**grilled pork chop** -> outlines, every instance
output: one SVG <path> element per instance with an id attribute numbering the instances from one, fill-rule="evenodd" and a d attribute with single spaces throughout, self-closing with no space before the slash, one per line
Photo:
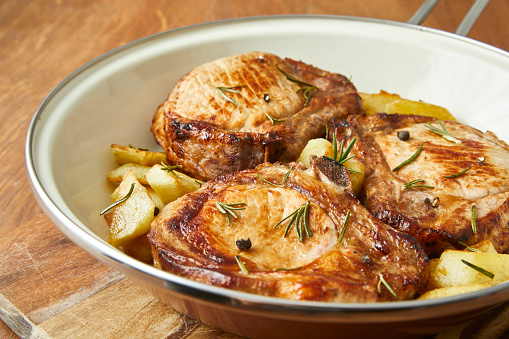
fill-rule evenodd
<path id="1" fill-rule="evenodd" d="M 402 115 L 377 114 L 369 117 L 349 117 L 348 121 L 333 123 L 329 134 L 336 133 L 338 140 L 357 138 L 353 153 L 365 166 L 365 179 L 364 186 L 367 198 L 367 205 L 372 214 L 397 229 L 415 237 L 425 249 L 429 256 L 434 256 L 449 248 L 461 248 L 490 238 L 498 252 L 507 253 L 509 248 L 509 146 L 490 132 L 483 133 L 476 129 L 454 121 L 441 121 L 446 131 L 461 142 L 451 141 L 429 130 L 428 123 L 439 129 L 443 129 L 439 121 L 429 117 Z M 415 159 L 399 169 L 393 170 L 416 153 L 422 142 L 422 149 Z M 398 132 L 409 132 L 409 138 L 405 141 L 398 138 Z M 408 185 L 412 181 L 417 185 L 431 186 L 425 187 Z"/>
<path id="2" fill-rule="evenodd" d="M 220 59 L 204 64 L 188 73 L 179 81 L 166 100 L 156 111 L 153 121 L 152 131 L 157 141 L 165 150 L 169 163 L 183 165 L 181 170 L 198 179 L 208 180 L 222 174 L 253 168 L 264 162 L 295 161 L 308 140 L 324 135 L 326 125 L 332 117 L 344 119 L 347 115 L 360 113 L 362 109 L 361 101 L 353 84 L 345 76 L 324 71 L 299 61 L 280 58 L 272 54 L 253 52 Z"/>
<path id="3" fill-rule="evenodd" d="M 309 170 L 299 163 L 290 165 L 281 163 L 260 165 L 255 169 L 222 176 L 206 183 L 198 190 L 186 195 L 164 208 L 152 223 L 149 238 L 152 245 L 156 266 L 163 270 L 208 284 L 253 293 L 290 299 L 341 302 L 366 302 L 411 299 L 425 287 L 429 275 L 427 258 L 415 239 L 391 228 L 372 216 L 353 195 L 348 174 L 344 167 L 330 158 L 315 158 Z M 339 240 L 342 227 L 346 227 L 343 238 Z M 225 206 L 217 203 L 230 204 L 230 214 Z M 346 226 L 344 226 L 348 211 L 350 215 Z"/>

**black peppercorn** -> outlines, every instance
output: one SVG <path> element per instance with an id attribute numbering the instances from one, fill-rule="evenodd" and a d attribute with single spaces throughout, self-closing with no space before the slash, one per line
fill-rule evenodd
<path id="1" fill-rule="evenodd" d="M 242 251 L 247 250 L 252 247 L 251 241 L 248 237 L 247 241 L 246 239 L 240 239 L 236 241 L 236 245 L 238 249 Z"/>
<path id="2" fill-rule="evenodd" d="M 270 95 L 268 94 L 264 94 L 263 97 L 264 101 L 268 103 L 270 100 Z"/>
<path id="3" fill-rule="evenodd" d="M 407 131 L 398 131 L 397 134 L 397 136 L 400 140 L 405 141 L 409 139 L 410 137 L 410 133 Z"/>

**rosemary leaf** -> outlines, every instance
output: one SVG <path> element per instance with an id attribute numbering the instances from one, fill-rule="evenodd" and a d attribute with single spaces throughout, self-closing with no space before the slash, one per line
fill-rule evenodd
<path id="1" fill-rule="evenodd" d="M 292 171 L 293 167 L 293 165 L 291 165 L 284 178 L 282 184 L 276 184 L 269 181 L 264 178 L 259 174 L 257 172 L 257 176 L 264 182 L 276 187 L 282 188 L 285 187 L 287 181 L 291 171 Z"/>
<path id="2" fill-rule="evenodd" d="M 278 119 L 273 117 L 267 113 L 265 111 L 265 114 L 271 122 L 271 123 L 273 126 L 275 122 L 283 122 L 287 120 L 285 119 Z"/>
<path id="3" fill-rule="evenodd" d="M 293 224 L 295 227 L 296 232 L 299 240 L 301 243 L 303 240 L 303 235 L 305 231 L 307 237 L 313 236 L 309 226 L 308 214 L 309 212 L 309 201 L 302 205 L 290 214 L 277 223 L 273 228 L 276 228 L 287 220 L 290 219 L 284 232 L 283 237 L 286 237 Z"/>
<path id="4" fill-rule="evenodd" d="M 121 204 L 127 200 L 131 196 L 133 192 L 135 187 L 135 183 L 132 183 L 130 189 L 126 195 L 122 198 L 118 200 L 114 203 L 106 208 L 102 211 L 100 213 L 101 217 L 103 215 L 110 210 Z"/>
<path id="5" fill-rule="evenodd" d="M 414 160 L 415 160 L 422 150 L 424 143 L 422 141 L 417 151 L 408 159 L 402 163 L 398 166 L 393 169 L 392 172 L 394 172 L 400 169 L 404 166 L 410 163 Z"/>
<path id="6" fill-rule="evenodd" d="M 238 85 L 236 86 L 230 86 L 226 87 L 224 86 L 220 86 L 214 87 L 223 98 L 224 99 L 229 102 L 235 105 L 236 106 L 238 106 L 238 103 L 226 95 L 225 92 L 235 93 L 237 94 L 241 92 L 235 89 L 243 87 L 246 85 Z"/>
<path id="7" fill-rule="evenodd" d="M 350 210 L 347 211 L 346 217 L 337 242 L 340 243 L 342 240 L 346 231 L 346 230 L 348 223 L 350 215 Z"/>
<path id="8" fill-rule="evenodd" d="M 182 168 L 182 165 L 165 165 L 165 164 L 161 162 L 162 167 L 161 170 L 173 173 L 174 174 L 176 174 L 172 171 Z"/>
<path id="9" fill-rule="evenodd" d="M 142 151 L 148 151 L 150 150 L 145 148 L 141 148 L 131 145 L 133 144 L 129 144 L 128 147 L 134 149 Z"/>
<path id="10" fill-rule="evenodd" d="M 475 234 L 477 233 L 476 220 L 476 208 L 475 204 L 472 204 L 471 209 L 471 224 L 473 233 Z"/>
<path id="11" fill-rule="evenodd" d="M 458 245 L 459 243 L 460 245 L 465 247 L 466 248 L 470 251 L 473 252 L 481 253 L 483 252 L 475 248 L 471 247 L 464 243 L 460 241 L 458 241 Z"/>
<path id="12" fill-rule="evenodd" d="M 377 288 L 379 294 L 380 292 L 381 294 L 381 284 L 382 282 L 385 286 L 394 297 L 397 297 L 396 293 L 394 291 L 391 287 L 386 281 L 380 273 L 379 276 L 380 280 L 379 280 Z"/>
<path id="13" fill-rule="evenodd" d="M 277 268 L 273 270 L 275 271 L 292 271 L 297 270 L 302 268 L 302 266 L 298 266 L 300 267 L 290 268 Z"/>
<path id="14" fill-rule="evenodd" d="M 440 126 L 441 124 L 442 130 L 428 122 L 424 125 L 428 128 L 428 130 L 445 138 L 445 139 L 455 143 L 460 144 L 461 142 L 462 141 L 450 135 L 441 121 L 439 121 Z"/>
<path id="15" fill-rule="evenodd" d="M 432 186 L 421 184 L 425 181 L 422 179 L 417 179 L 406 183 L 402 186 L 402 190 L 414 188 L 418 187 L 429 188 L 433 189 L 434 187 Z"/>
<path id="16" fill-rule="evenodd" d="M 217 201 L 216 200 L 215 204 L 218 211 L 226 216 L 228 223 L 229 227 L 231 225 L 230 215 L 237 219 L 237 215 L 234 212 L 234 210 L 242 210 L 247 208 L 247 204 L 245 203 L 236 203 L 228 204 Z"/>
<path id="17" fill-rule="evenodd" d="M 470 169 L 473 165 L 469 165 L 468 167 L 457 173 L 452 175 L 442 176 L 444 178 L 454 178 L 458 177 L 462 175 Z"/>
<path id="18" fill-rule="evenodd" d="M 249 272 L 246 267 L 244 263 L 240 257 L 240 256 L 236 255 L 235 258 L 239 267 L 244 275 L 249 275 Z"/>
<path id="19" fill-rule="evenodd" d="M 296 83 L 302 86 L 304 86 L 297 91 L 297 93 L 303 92 L 302 93 L 305 100 L 304 106 L 308 105 L 312 95 L 318 88 L 317 86 L 313 85 L 298 79 L 289 74 L 285 72 L 276 64 L 275 65 L 275 66 L 288 80 Z"/>
<path id="20" fill-rule="evenodd" d="M 495 275 L 494 274 L 494 273 L 488 271 L 480 267 L 465 260 L 461 259 L 461 262 L 473 269 L 485 275 L 491 279 L 493 279 Z"/>

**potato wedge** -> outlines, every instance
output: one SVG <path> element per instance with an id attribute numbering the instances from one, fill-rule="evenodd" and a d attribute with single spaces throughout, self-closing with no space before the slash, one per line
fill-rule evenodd
<path id="1" fill-rule="evenodd" d="M 186 194 L 199 188 L 201 184 L 197 180 L 177 171 L 165 171 L 161 165 L 154 165 L 145 175 L 147 181 L 151 187 L 157 194 L 165 205 Z"/>
<path id="2" fill-rule="evenodd" d="M 152 166 L 156 164 L 166 163 L 166 156 L 164 152 L 153 152 L 142 150 L 136 148 L 114 144 L 111 144 L 111 151 L 117 163 L 121 165 L 125 164 L 132 163 L 145 166 Z"/>
<path id="3" fill-rule="evenodd" d="M 311 155 L 332 157 L 333 155 L 333 146 L 331 142 L 326 139 L 322 138 L 310 139 L 302 151 L 297 161 L 303 163 L 306 167 L 310 167 L 310 157 Z"/>
<path id="4" fill-rule="evenodd" d="M 362 100 L 364 109 L 367 115 L 371 115 L 377 113 L 386 113 L 409 114 L 420 115 L 434 117 L 441 120 L 456 120 L 455 118 L 446 108 L 420 101 L 416 101 L 405 99 L 398 95 L 389 93 L 385 91 L 381 90 L 378 94 L 359 93 Z"/>
<path id="5" fill-rule="evenodd" d="M 502 282 L 503 281 L 509 280 L 509 254 L 503 254 L 487 253 L 453 250 L 447 250 L 442 253 L 435 270 L 431 274 L 431 279 L 433 284 L 438 287 L 447 287 L 459 285 L 465 285 Z M 474 265 L 494 274 L 493 279 L 475 269 L 470 267 L 465 263 L 462 260 Z"/>
<path id="6" fill-rule="evenodd" d="M 137 181 L 136 177 L 132 171 L 128 171 L 116 191 L 118 201 L 128 196 L 126 200 L 114 208 L 110 216 L 108 241 L 112 246 L 117 247 L 122 245 L 138 237 L 147 232 L 154 217 L 155 204 L 148 193 L 146 188 Z M 131 194 L 129 194 L 132 185 L 134 188 Z"/>
<path id="7" fill-rule="evenodd" d="M 148 182 L 147 182 L 144 174 L 150 170 L 151 166 L 145 166 L 137 164 L 131 163 L 126 164 L 122 165 L 113 170 L 109 172 L 106 179 L 110 182 L 118 185 L 122 180 L 128 170 L 132 170 L 136 177 L 138 181 L 143 185 L 148 185 Z"/>
<path id="8" fill-rule="evenodd" d="M 492 242 L 488 239 L 475 244 L 468 247 L 478 251 L 486 253 L 494 253 L 496 254 L 497 252 Z M 472 251 L 468 248 L 465 248 L 464 251 Z"/>
<path id="9" fill-rule="evenodd" d="M 488 283 L 483 283 L 467 285 L 460 285 L 441 288 L 434 289 L 426 292 L 417 298 L 418 300 L 433 299 L 450 296 L 462 294 L 479 290 L 490 287 L 497 284 L 493 282 L 486 282 Z"/>
<path id="10" fill-rule="evenodd" d="M 357 196 L 361 193 L 363 186 L 364 179 L 365 175 L 365 167 L 362 162 L 358 161 L 354 158 L 353 158 L 343 163 L 343 164 L 349 171 L 350 176 L 352 185 L 352 189 L 353 193 Z"/>

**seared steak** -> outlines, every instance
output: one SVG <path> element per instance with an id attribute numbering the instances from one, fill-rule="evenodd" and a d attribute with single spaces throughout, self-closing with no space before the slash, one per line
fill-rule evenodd
<path id="1" fill-rule="evenodd" d="M 271 54 L 254 52 L 219 59 L 202 65 L 191 71 L 179 81 L 164 103 L 159 106 L 153 120 L 152 131 L 157 141 L 164 149 L 170 163 L 183 165 L 182 171 L 200 180 L 208 180 L 222 174 L 253 168 L 264 162 L 295 161 L 308 140 L 324 135 L 326 125 L 333 117 L 343 119 L 350 114 L 358 114 L 362 111 L 361 101 L 353 84 L 345 76 L 328 72 L 298 61 L 283 59 Z"/>
<path id="2" fill-rule="evenodd" d="M 254 169 L 221 176 L 204 184 L 199 190 L 188 194 L 166 206 L 152 223 L 149 239 L 152 245 L 156 266 L 166 271 L 208 284 L 253 293 L 290 299 L 339 302 L 367 302 L 412 299 L 425 288 L 429 273 L 427 257 L 414 238 L 393 229 L 372 216 L 353 195 L 348 173 L 344 167 L 331 158 L 315 158 L 308 170 L 301 163 L 285 164 L 263 164 Z M 291 217 L 277 224 L 295 211 L 300 211 L 289 229 Z M 349 210 L 350 214 L 343 238 L 338 241 Z M 227 212 L 227 205 L 220 204 L 230 204 L 232 215 Z"/>
<path id="3" fill-rule="evenodd" d="M 429 117 L 402 115 L 377 114 L 369 117 L 349 117 L 346 122 L 333 122 L 330 131 L 330 137 L 335 132 L 338 140 L 358 137 L 353 152 L 358 160 L 363 162 L 366 169 L 364 186 L 367 198 L 367 206 L 373 215 L 397 229 L 413 236 L 420 242 L 430 256 L 437 255 L 447 248 L 461 248 L 489 238 L 499 252 L 507 253 L 509 248 L 509 146 L 490 132 L 483 133 L 476 129 L 454 121 L 441 121 L 446 131 L 461 142 L 457 143 L 431 131 L 425 124 L 429 123 L 437 128 L 442 129 L 439 121 Z M 414 160 L 399 169 L 393 170 L 415 154 L 422 142 L 422 150 Z M 405 141 L 397 137 L 400 131 L 409 131 L 409 139 Z M 410 186 L 405 189 L 404 185 L 416 180 L 423 180 L 413 183 L 430 187 Z"/>

